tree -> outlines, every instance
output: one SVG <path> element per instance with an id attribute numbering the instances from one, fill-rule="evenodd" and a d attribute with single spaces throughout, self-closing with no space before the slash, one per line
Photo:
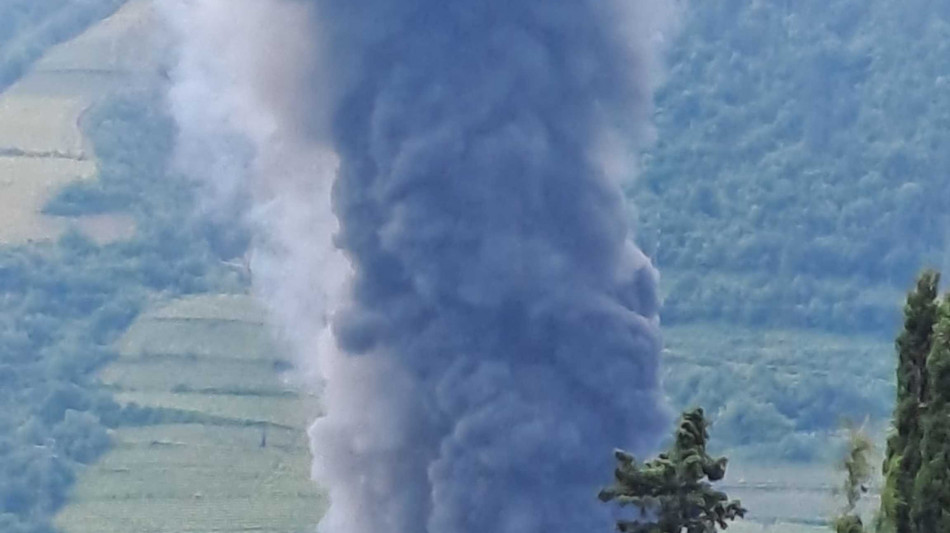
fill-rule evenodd
<path id="1" fill-rule="evenodd" d="M 919 275 L 915 289 L 908 294 L 904 310 L 904 328 L 896 342 L 899 359 L 897 371 L 897 394 L 895 411 L 893 417 L 893 432 L 888 440 L 883 470 L 885 481 L 882 495 L 879 525 L 882 530 L 898 533 L 910 533 L 914 532 L 910 517 L 911 500 L 916 476 L 921 465 L 920 448 L 922 433 L 920 422 L 922 405 L 927 401 L 927 358 L 931 350 L 932 336 L 938 313 L 937 293 L 940 276 L 936 271 L 928 270 Z"/>
<path id="2" fill-rule="evenodd" d="M 849 430 L 849 445 L 847 453 L 840 466 L 846 475 L 841 491 L 845 496 L 846 502 L 841 514 L 834 520 L 834 528 L 836 533 L 865 533 L 864 523 L 857 512 L 857 505 L 863 494 L 867 492 L 871 474 L 870 461 L 869 457 L 874 448 L 870 439 L 862 429 L 852 426 Z"/>
<path id="3" fill-rule="evenodd" d="M 730 500 L 726 494 L 713 489 L 711 483 L 722 479 L 725 475 L 727 458 L 711 458 L 706 451 L 709 425 L 701 408 L 682 414 L 671 449 L 652 460 L 640 465 L 631 454 L 617 449 L 615 456 L 619 464 L 615 472 L 615 483 L 600 492 L 599 497 L 604 502 L 616 501 L 622 506 L 633 506 L 639 513 L 634 519 L 618 521 L 617 528 L 624 533 L 711 533 L 728 527 L 727 522 L 743 517 L 746 511 L 738 500 Z"/>
<path id="4" fill-rule="evenodd" d="M 911 519 L 915 533 L 950 531 L 950 444 L 950 368 L 950 296 L 946 296 L 940 306 L 938 323 L 934 330 L 932 348 L 927 360 L 929 398 L 924 407 L 920 467 L 916 477 L 911 505 Z"/>

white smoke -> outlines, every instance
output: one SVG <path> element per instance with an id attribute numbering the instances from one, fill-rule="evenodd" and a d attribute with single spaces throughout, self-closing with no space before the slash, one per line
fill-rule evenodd
<path id="1" fill-rule="evenodd" d="M 176 161 L 179 168 L 199 181 L 205 194 L 200 199 L 207 216 L 214 218 L 221 212 L 229 212 L 250 197 L 246 219 L 254 236 L 250 260 L 254 290 L 271 312 L 283 338 L 291 342 L 298 358 L 297 364 L 309 377 L 301 381 L 312 384 L 329 371 L 320 367 L 321 355 L 328 360 L 334 358 L 335 348 L 329 326 L 329 316 L 345 291 L 350 267 L 331 241 L 339 225 L 331 209 L 330 194 L 338 163 L 333 152 L 302 134 L 302 118 L 294 114 L 293 102 L 301 97 L 302 79 L 314 67 L 315 53 L 308 48 L 311 18 L 308 9 L 299 3 L 283 0 L 161 0 L 158 8 L 177 40 L 176 54 L 168 100 L 179 127 Z"/>
<path id="2" fill-rule="evenodd" d="M 609 521 L 595 506 L 597 475 L 609 476 L 609 447 L 649 447 L 666 416 L 658 395 L 656 273 L 627 235 L 619 183 L 632 175 L 636 153 L 651 137 L 651 95 L 659 81 L 660 52 L 675 20 L 675 4 L 658 0 L 511 1 L 518 19 L 467 38 L 479 53 L 513 52 L 473 63 L 488 73 L 469 84 L 465 76 L 440 78 L 443 64 L 417 57 L 375 81 L 372 65 L 417 24 L 431 23 L 418 12 L 429 8 L 451 24 L 505 17 L 505 1 L 475 16 L 460 1 L 387 0 L 160 0 L 157 4 L 178 42 L 168 102 L 179 126 L 178 165 L 202 184 L 207 215 L 243 208 L 253 236 L 251 265 L 254 291 L 269 308 L 282 335 L 292 344 L 306 383 L 325 383 L 323 402 L 328 415 L 311 431 L 315 477 L 330 490 L 331 509 L 321 526 L 328 533 L 409 533 L 542 532 L 557 524 L 571 532 Z M 435 183 L 435 190 L 473 196 L 461 208 L 485 205 L 490 214 L 467 226 L 443 215 L 437 194 L 412 197 L 413 192 L 432 186 L 432 168 L 471 173 L 471 182 Z M 331 197 L 336 180 L 344 181 L 335 209 L 348 224 L 338 244 L 333 239 L 340 229 Z M 410 50 L 451 63 L 437 42 Z M 330 122 L 344 109 L 359 116 L 336 131 Z M 356 170 L 366 159 L 382 167 L 370 178 Z M 348 175 L 330 144 L 350 157 Z M 372 94 L 347 101 L 353 88 Z M 449 245 L 431 246 L 446 234 Z M 475 244 L 458 246 L 459 235 Z"/>

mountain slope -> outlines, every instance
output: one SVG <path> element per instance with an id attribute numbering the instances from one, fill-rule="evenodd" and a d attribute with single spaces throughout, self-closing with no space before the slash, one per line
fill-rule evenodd
<path id="1" fill-rule="evenodd" d="M 310 457 L 305 429 L 318 412 L 317 401 L 282 382 L 278 370 L 289 368 L 268 336 L 263 315 L 247 296 L 205 295 L 169 302 L 141 315 L 119 342 L 120 357 L 103 370 L 103 380 L 123 405 L 136 404 L 142 409 L 157 409 L 166 414 L 137 426 L 121 427 L 113 433 L 114 449 L 82 473 L 68 504 L 55 521 L 63 533 L 104 533 L 133 531 L 155 533 L 211 532 L 232 533 L 255 531 L 267 533 L 294 533 L 311 529 L 321 517 L 326 499 L 309 478 Z"/>

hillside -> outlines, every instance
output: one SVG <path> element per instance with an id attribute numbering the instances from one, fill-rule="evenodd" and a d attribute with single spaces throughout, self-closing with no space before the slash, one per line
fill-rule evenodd
<path id="1" fill-rule="evenodd" d="M 950 74 L 946 61 L 950 27 L 945 1 L 922 0 L 910 8 L 894 0 L 805 2 L 689 2 L 681 36 L 671 54 L 669 80 L 658 96 L 658 144 L 645 155 L 645 172 L 630 194 L 636 205 L 640 240 L 665 274 L 667 298 L 664 317 L 669 324 L 711 319 L 756 326 L 803 327 L 892 338 L 902 295 L 921 266 L 944 266 L 949 256 L 946 209 L 948 121 L 950 106 L 945 90 Z"/>
<path id="2" fill-rule="evenodd" d="M 0 139 L 0 199 L 5 217 L 0 237 L 0 431 L 0 529 L 6 533 L 49 533 L 52 517 L 65 503 L 78 473 L 112 446 L 108 430 L 135 425 L 165 412 L 117 405 L 113 393 L 95 380 L 98 367 L 116 356 L 115 341 L 158 294 L 166 299 L 199 292 L 243 292 L 239 273 L 219 263 L 201 236 L 211 229 L 188 222 L 194 208 L 188 183 L 166 172 L 171 143 L 169 124 L 156 114 L 156 97 L 145 82 L 154 66 L 140 53 L 147 42 L 151 3 L 133 1 L 112 15 L 120 3 L 92 0 L 85 2 L 11 2 L 0 5 L 0 15 L 24 11 L 26 19 L 0 19 L 0 61 L 22 44 L 39 47 L 0 66 Z M 33 70 L 6 77 L 15 66 L 33 65 Z M 52 48 L 39 46 L 57 43 L 78 33 L 79 37 Z"/>
<path id="3" fill-rule="evenodd" d="M 0 230 L 0 243 L 11 244 L 54 239 L 74 226 L 98 242 L 103 243 L 129 237 L 135 229 L 131 217 L 118 214 L 66 218 L 44 215 L 43 208 L 58 189 L 75 180 L 95 180 L 97 172 L 95 155 L 82 130 L 82 120 L 87 110 L 105 96 L 118 89 L 127 90 L 146 74 L 150 64 L 148 39 L 142 39 L 142 28 L 150 23 L 150 4 L 145 1 L 135 1 L 127 4 L 112 16 L 72 40 L 52 48 L 22 77 L 0 95 L 0 207 L 6 216 Z"/>
<path id="4" fill-rule="evenodd" d="M 139 427 L 121 427 L 113 433 L 114 448 L 96 464 L 82 472 L 69 504 L 55 521 L 63 533 L 103 533 L 132 531 L 153 533 L 218 532 L 296 533 L 311 528 L 321 516 L 324 498 L 309 478 L 309 453 L 305 429 L 318 410 L 315 399 L 299 396 L 292 387 L 282 382 L 279 371 L 290 369 L 269 337 L 263 317 L 247 296 L 210 295 L 193 297 L 164 304 L 142 314 L 119 341 L 120 357 L 102 370 L 102 379 L 122 404 L 176 411 L 177 417 Z M 192 417 L 193 423 L 182 423 L 183 414 Z"/>
<path id="5" fill-rule="evenodd" d="M 950 27 L 945 1 L 921 0 L 911 9 L 893 0 L 806 2 L 688 2 L 681 33 L 670 53 L 668 81 L 658 94 L 657 144 L 643 155 L 643 174 L 629 189 L 638 240 L 661 270 L 665 337 L 673 355 L 666 369 L 668 388 L 677 407 L 703 402 L 730 428 L 744 427 L 731 443 L 742 446 L 769 443 L 762 451 L 802 457 L 795 449 L 815 449 L 823 434 L 834 430 L 845 417 L 882 424 L 891 410 L 894 357 L 892 341 L 899 327 L 903 296 L 920 268 L 946 266 L 949 255 L 947 225 L 947 119 L 950 107 L 944 88 L 950 74 L 946 53 Z"/>
<path id="6" fill-rule="evenodd" d="M 920 2 L 934 17 L 913 18 L 892 1 L 810 0 L 794 5 L 745 1 L 721 4 L 693 1 L 671 60 L 670 80 L 659 96 L 659 142 L 644 158 L 644 174 L 630 190 L 639 239 L 661 269 L 664 300 L 664 383 L 674 409 L 702 404 L 715 420 L 713 440 L 734 459 L 726 487 L 753 511 L 736 532 L 811 533 L 832 511 L 832 481 L 825 463 L 803 464 L 836 456 L 835 434 L 843 418 L 870 419 L 878 432 L 893 405 L 893 337 L 904 292 L 921 264 L 945 264 L 946 98 L 947 13 L 938 2 Z M 323 496 L 310 482 L 305 428 L 319 408 L 280 380 L 286 367 L 266 334 L 262 314 L 246 296 L 246 276 L 221 261 L 248 244 L 242 230 L 196 220 L 194 190 L 168 167 L 174 128 L 155 96 L 149 54 L 150 3 L 134 0 L 89 30 L 30 59 L 31 68 L 0 94 L 0 288 L 0 392 L 5 408 L 0 427 L 0 530 L 29 533 L 65 503 L 55 521 L 64 533 L 136 531 L 289 533 L 309 529 L 323 511 Z M 16 499 L 22 480 L 42 479 L 25 503 Z M 0 36 L 0 75 L 15 49 Z M 62 437 L 77 424 L 79 437 Z"/>

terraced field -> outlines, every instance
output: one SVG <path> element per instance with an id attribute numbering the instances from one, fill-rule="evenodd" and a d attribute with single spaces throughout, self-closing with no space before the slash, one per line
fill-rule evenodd
<path id="1" fill-rule="evenodd" d="M 320 411 L 314 394 L 301 394 L 282 380 L 281 372 L 289 368 L 267 333 L 262 315 L 247 296 L 207 295 L 170 302 L 142 315 L 119 342 L 120 358 L 102 371 L 103 384 L 115 390 L 119 402 L 184 410 L 197 415 L 217 417 L 213 424 L 165 424 L 117 430 L 114 434 L 115 447 L 100 462 L 83 472 L 67 506 L 55 521 L 65 533 L 136 533 L 237 532 L 294 533 L 313 530 L 325 506 L 324 497 L 309 478 L 310 457 L 305 428 Z"/>
<path id="2" fill-rule="evenodd" d="M 117 90 L 129 87 L 154 67 L 147 50 L 149 32 L 145 31 L 152 16 L 150 4 L 144 0 L 133 0 L 108 19 L 73 40 L 53 48 L 26 75 L 0 95 L 0 209 L 4 214 L 5 223 L 0 230 L 0 244 L 16 244 L 33 241 L 54 239 L 73 226 L 101 243 L 127 238 L 136 231 L 130 217 L 119 215 L 71 218 L 44 216 L 41 209 L 58 189 L 73 180 L 96 179 L 95 156 L 82 132 L 82 119 L 85 112 L 100 99 Z"/>

